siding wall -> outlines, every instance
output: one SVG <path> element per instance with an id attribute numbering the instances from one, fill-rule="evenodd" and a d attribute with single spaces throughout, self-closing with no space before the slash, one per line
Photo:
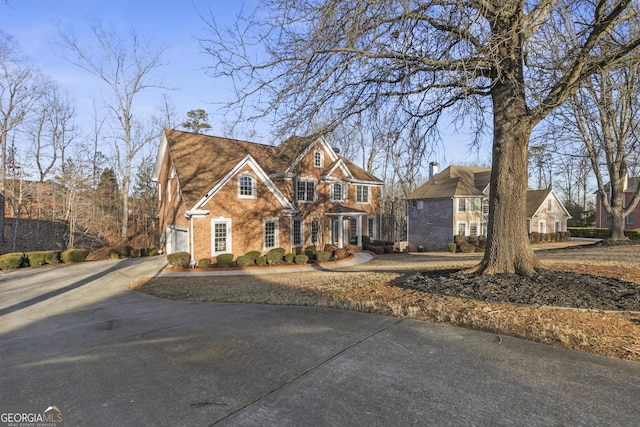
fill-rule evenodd
<path id="1" fill-rule="evenodd" d="M 427 250 L 436 250 L 446 248 L 449 243 L 453 242 L 453 233 L 454 222 L 452 208 L 453 210 L 453 202 L 451 198 L 443 198 L 441 199 L 427 199 L 423 201 L 423 209 L 419 209 L 412 207 L 411 201 L 409 202 L 408 213 L 408 243 L 409 251 L 417 251 L 418 246 L 422 246 Z"/>

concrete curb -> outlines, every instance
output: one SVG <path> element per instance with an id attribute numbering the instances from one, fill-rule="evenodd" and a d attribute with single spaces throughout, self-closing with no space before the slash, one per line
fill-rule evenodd
<path id="1" fill-rule="evenodd" d="M 263 275 L 268 274 L 283 274 L 301 272 L 324 271 L 331 271 L 346 267 L 362 264 L 371 261 L 374 257 L 368 252 L 356 252 L 352 258 L 341 262 L 334 262 L 303 266 L 281 266 L 277 268 L 264 268 L 228 270 L 217 270 L 213 269 L 205 271 L 162 271 L 156 277 L 196 277 L 219 276 Z"/>

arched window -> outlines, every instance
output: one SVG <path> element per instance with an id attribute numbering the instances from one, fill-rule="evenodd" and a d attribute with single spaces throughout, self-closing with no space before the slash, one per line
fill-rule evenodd
<path id="1" fill-rule="evenodd" d="M 238 193 L 239 197 L 244 198 L 251 198 L 255 197 L 255 180 L 252 176 L 248 175 L 242 175 L 239 179 L 239 186 Z"/>
<path id="2" fill-rule="evenodd" d="M 315 151 L 314 154 L 314 167 L 322 167 L 323 165 L 323 156 L 321 151 Z"/>

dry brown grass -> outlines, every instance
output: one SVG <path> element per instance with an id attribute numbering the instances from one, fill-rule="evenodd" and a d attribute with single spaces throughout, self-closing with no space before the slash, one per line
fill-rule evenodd
<path id="1" fill-rule="evenodd" d="M 177 300 L 311 306 L 336 308 L 437 322 L 535 341 L 560 347 L 595 353 L 626 359 L 640 360 L 640 313 L 591 311 L 548 308 L 523 307 L 505 303 L 491 303 L 446 296 L 435 295 L 393 285 L 416 271 L 469 267 L 478 262 L 475 258 L 425 257 L 406 255 L 379 256 L 370 263 L 337 271 L 326 271 L 253 276 L 227 276 L 160 278 L 148 279 L 132 284 L 133 289 L 159 297 Z M 624 247 L 616 249 L 593 248 L 539 255 L 547 268 L 619 278 L 640 284 L 640 261 L 638 255 L 639 247 Z"/>

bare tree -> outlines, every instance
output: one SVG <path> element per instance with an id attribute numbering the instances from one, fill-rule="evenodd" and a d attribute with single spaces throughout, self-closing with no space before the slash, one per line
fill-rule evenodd
<path id="1" fill-rule="evenodd" d="M 598 185 L 598 190 L 604 209 L 610 217 L 609 226 L 609 238 L 613 240 L 624 240 L 625 219 L 633 211 L 640 200 L 640 180 L 628 181 L 628 174 L 639 166 L 637 154 L 640 149 L 639 129 L 640 121 L 640 62 L 631 62 L 612 70 L 594 74 L 570 100 L 568 107 L 564 110 L 565 127 L 571 127 L 576 138 L 584 144 Z M 625 192 L 629 182 L 633 182 L 635 194 L 629 202 L 625 200 Z"/>
<path id="2" fill-rule="evenodd" d="M 397 111 L 394 128 L 405 129 L 420 126 L 425 138 L 434 134 L 439 118 L 450 112 L 460 119 L 474 117 L 481 122 L 488 111 L 493 114 L 493 152 L 487 248 L 482 263 L 474 270 L 489 273 L 513 273 L 532 275 L 540 265 L 529 244 L 525 215 L 528 168 L 527 148 L 533 127 L 565 101 L 590 75 L 611 66 L 634 51 L 640 43 L 637 1 L 499 0 L 373 0 L 369 1 L 307 0 L 293 2 L 282 0 L 262 0 L 256 13 L 238 19 L 235 28 L 227 30 L 218 27 L 212 14 L 209 22 L 212 36 L 201 44 L 214 59 L 213 76 L 234 78 L 239 91 L 238 101 L 232 105 L 241 111 L 255 105 L 261 116 L 274 115 L 281 130 L 300 128 L 318 116 L 330 117 L 334 125 L 354 115 L 366 115 L 375 119 L 375 111 Z"/>
<path id="3" fill-rule="evenodd" d="M 39 87 L 40 74 L 28 60 L 20 55 L 19 51 L 11 36 L 0 30 L 0 242 L 4 242 L 5 206 L 5 191 L 7 148 L 7 141 L 10 132 L 15 132 L 24 122 L 34 103 L 38 100 L 42 93 Z"/>
<path id="4" fill-rule="evenodd" d="M 154 48 L 140 40 L 135 31 L 131 31 L 129 40 L 123 41 L 113 29 L 106 29 L 95 21 L 92 25 L 93 35 L 99 50 L 95 53 L 87 46 L 82 45 L 80 40 L 70 31 L 60 31 L 60 44 L 65 52 L 65 59 L 97 77 L 111 89 L 113 98 L 106 104 L 116 122 L 114 138 L 114 149 L 122 187 L 122 208 L 123 214 L 121 232 L 121 240 L 126 241 L 128 237 L 129 190 L 131 185 L 133 161 L 137 153 L 148 143 L 159 136 L 159 130 L 152 130 L 142 116 L 135 115 L 134 102 L 142 91 L 162 87 L 153 80 L 153 73 L 162 65 L 161 58 L 164 50 Z"/>

